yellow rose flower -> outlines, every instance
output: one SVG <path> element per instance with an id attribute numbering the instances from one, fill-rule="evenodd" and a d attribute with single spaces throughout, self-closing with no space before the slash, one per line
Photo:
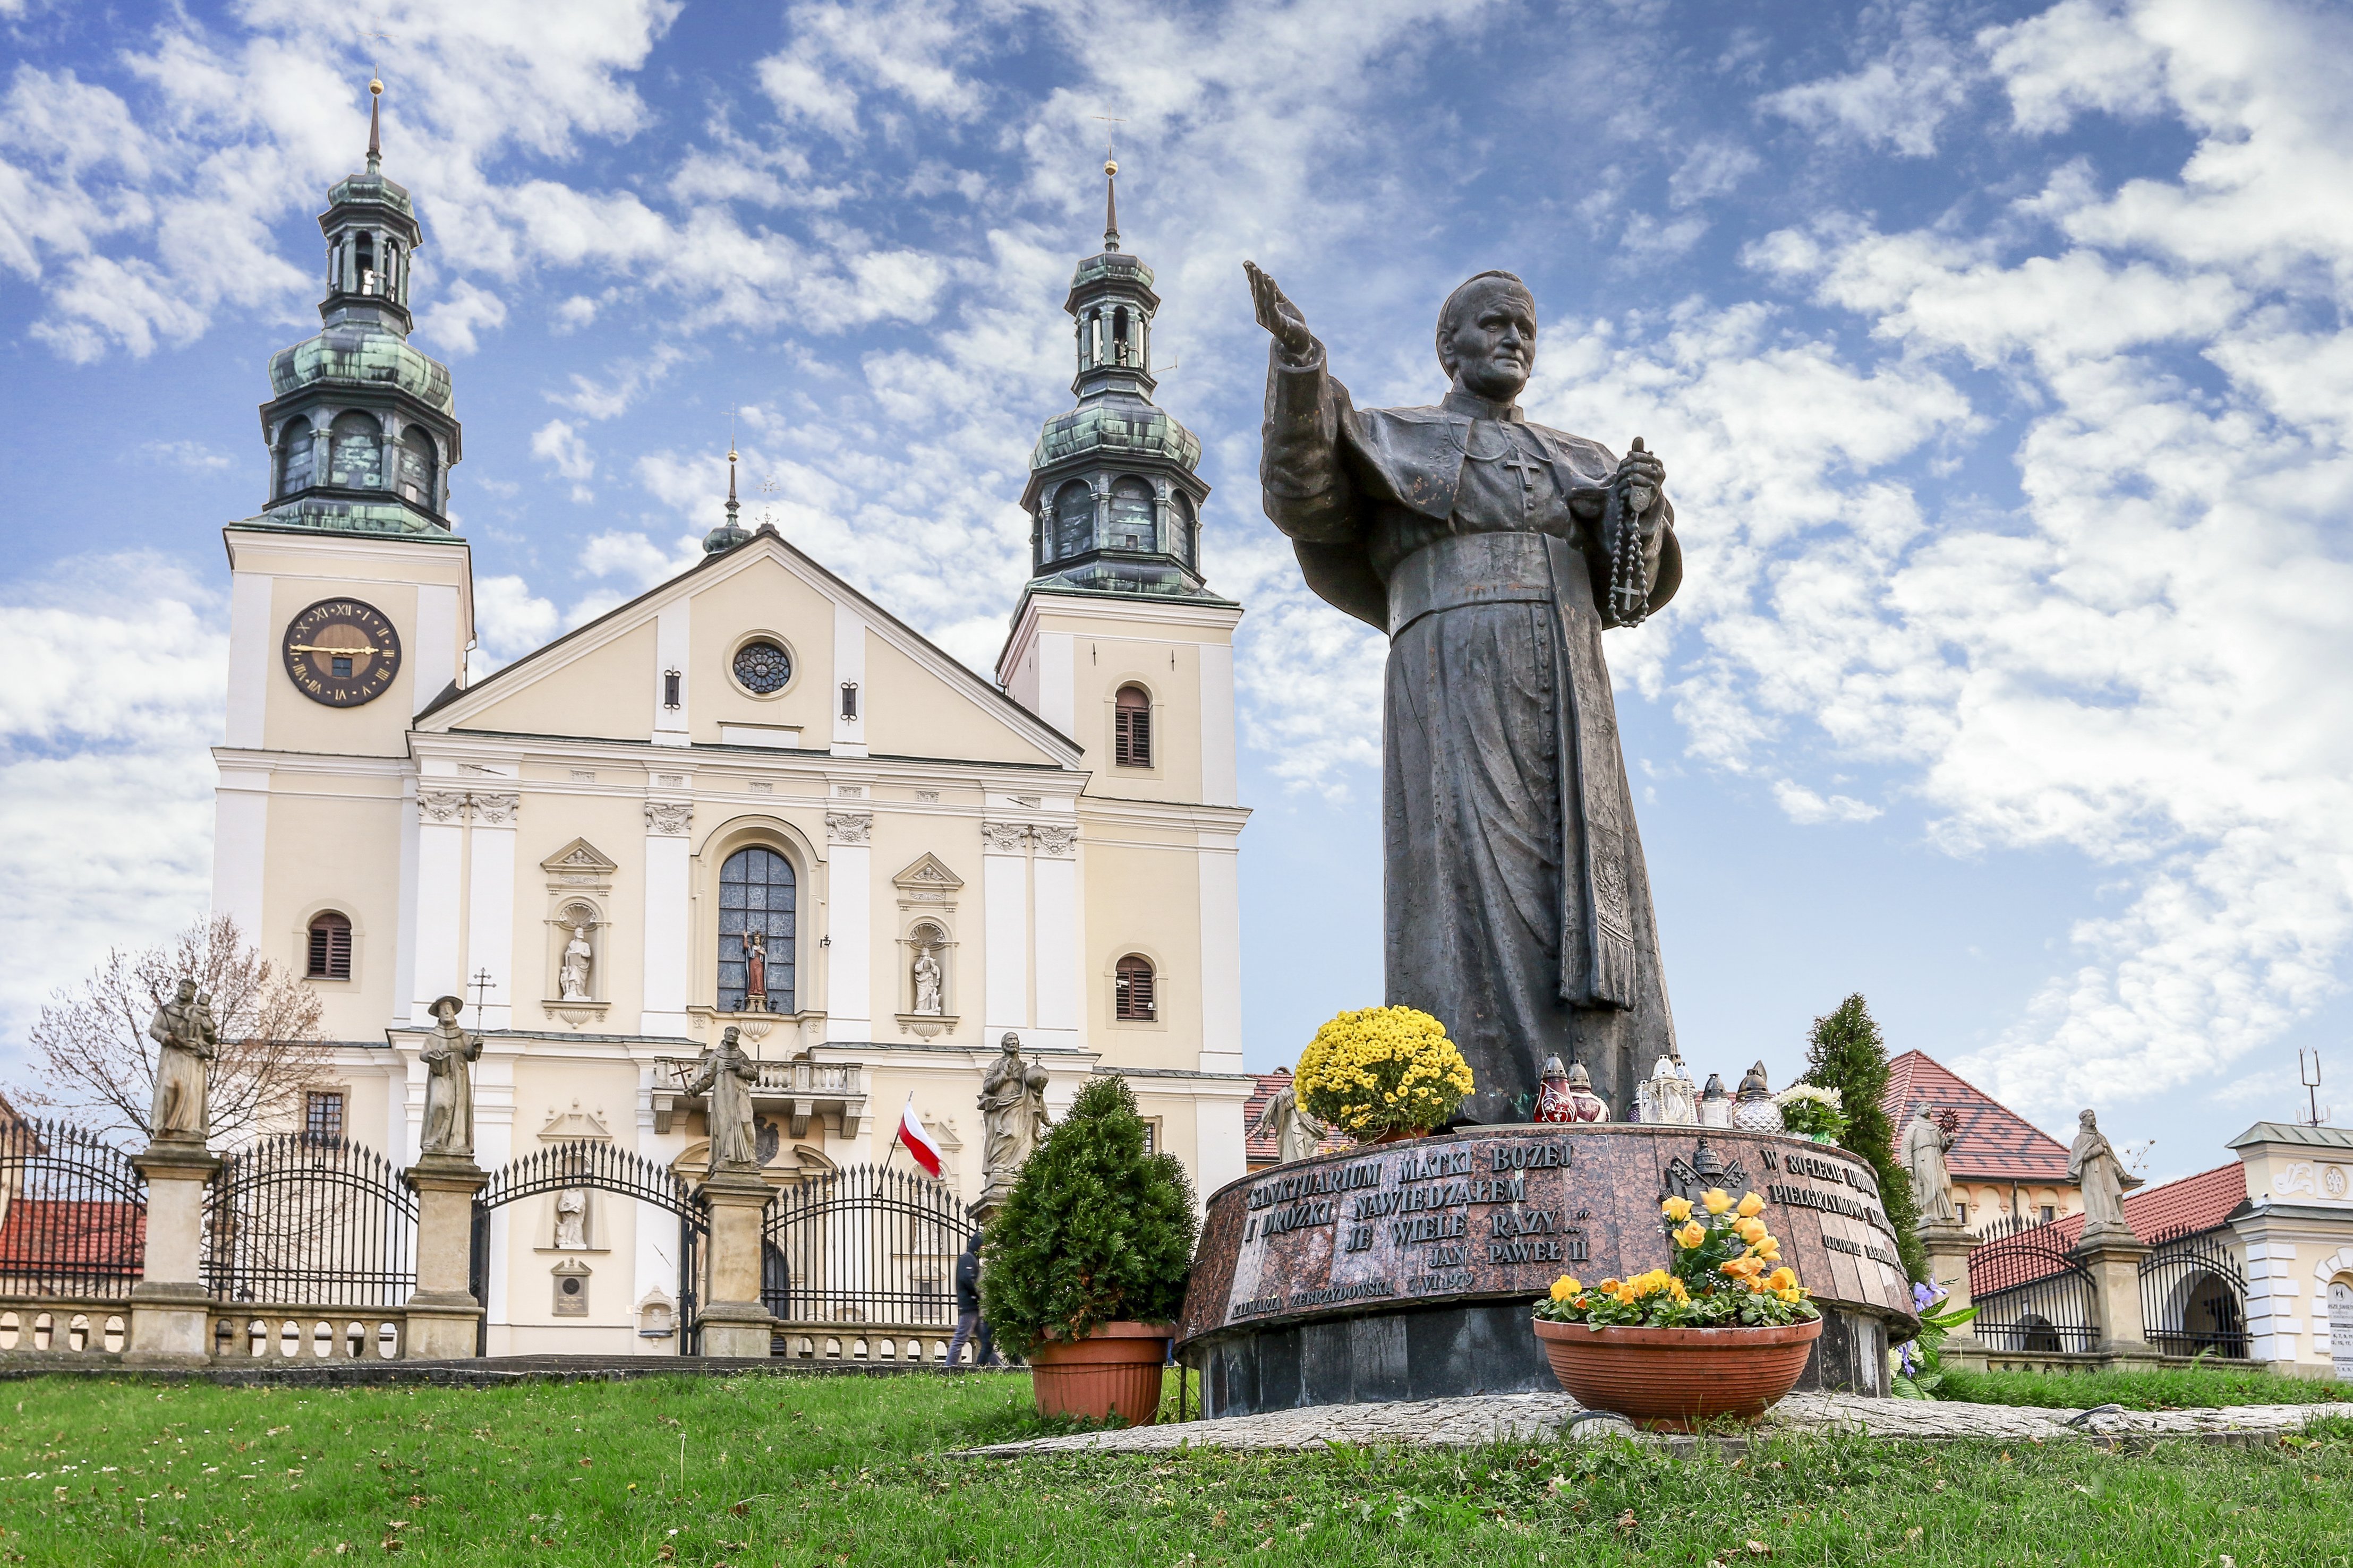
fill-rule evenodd
<path id="1" fill-rule="evenodd" d="M 1761 1220 L 1752 1217 L 1745 1217 L 1738 1220 L 1733 1228 L 1744 1243 L 1756 1244 L 1765 1239 L 1768 1234 L 1767 1226 Z"/>
<path id="2" fill-rule="evenodd" d="M 1679 1224 L 1691 1219 L 1693 1206 L 1688 1199 L 1678 1196 L 1670 1196 L 1662 1201 L 1662 1211 L 1665 1217 Z"/>
<path id="3" fill-rule="evenodd" d="M 1567 1300 L 1579 1293 L 1582 1289 L 1580 1282 L 1572 1277 L 1563 1276 L 1556 1279 L 1551 1288 L 1551 1299 L 1556 1301 Z"/>
<path id="4" fill-rule="evenodd" d="M 1780 1256 L 1778 1240 L 1769 1235 L 1750 1249 L 1753 1256 L 1768 1263 L 1778 1261 Z"/>
<path id="5" fill-rule="evenodd" d="M 1721 1215 L 1733 1205 L 1733 1200 L 1727 1193 L 1721 1189 L 1710 1189 L 1703 1194 L 1702 1203 L 1710 1215 Z"/>
<path id="6" fill-rule="evenodd" d="M 1697 1221 L 1689 1221 L 1672 1234 L 1675 1240 L 1684 1248 L 1696 1248 L 1706 1239 L 1707 1231 Z"/>
<path id="7" fill-rule="evenodd" d="M 1763 1201 L 1755 1192 L 1750 1192 L 1743 1197 L 1736 1208 L 1736 1214 L 1743 1218 L 1754 1217 L 1760 1213 L 1763 1206 Z"/>

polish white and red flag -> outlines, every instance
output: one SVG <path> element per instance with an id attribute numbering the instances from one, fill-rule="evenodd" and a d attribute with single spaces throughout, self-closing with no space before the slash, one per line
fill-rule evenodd
<path id="1" fill-rule="evenodd" d="M 915 1111 L 911 1090 L 896 1134 L 898 1141 L 906 1147 L 913 1160 L 932 1176 L 938 1177 L 942 1171 L 942 1155 L 939 1147 L 923 1128 Z"/>

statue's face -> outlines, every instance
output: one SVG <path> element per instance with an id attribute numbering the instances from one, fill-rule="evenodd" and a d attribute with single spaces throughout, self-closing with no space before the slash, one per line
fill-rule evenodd
<path id="1" fill-rule="evenodd" d="M 177 1001 L 185 1005 L 194 1000 L 195 994 L 195 986 L 192 981 L 185 979 L 178 983 L 176 996 Z"/>
<path id="2" fill-rule="evenodd" d="M 1498 403 L 1514 400 L 1532 374 L 1537 329 L 1532 299 L 1523 289 L 1504 279 L 1483 280 L 1464 302 L 1441 346 L 1441 359 L 1461 388 Z"/>

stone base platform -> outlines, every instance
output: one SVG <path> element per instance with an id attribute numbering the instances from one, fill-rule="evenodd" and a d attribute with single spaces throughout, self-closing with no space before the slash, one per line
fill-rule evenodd
<path id="1" fill-rule="evenodd" d="M 1618 1415 L 1585 1411 L 1565 1394 L 1507 1394 L 1326 1406 L 1030 1440 L 963 1451 L 956 1457 L 1013 1458 L 1084 1452 L 1132 1454 L 1166 1453 L 1187 1447 L 1294 1452 L 1326 1445 L 1463 1447 L 1626 1436 L 1684 1452 L 1702 1445 L 1745 1447 L 1745 1436 L 1694 1437 L 1641 1433 Z M 2299 1429 L 2309 1417 L 2343 1413 L 2343 1405 L 2254 1405 L 2158 1412 L 2127 1412 L 2110 1405 L 2084 1411 L 1876 1398 L 1818 1392 L 1793 1395 L 1774 1407 L 1754 1435 L 1855 1433 L 1880 1438 L 1935 1441 L 2185 1437 L 2230 1443 L 2265 1442 Z"/>
<path id="2" fill-rule="evenodd" d="M 419 1385 L 490 1387 L 519 1383 L 622 1381 L 652 1377 L 997 1375 L 1029 1373 L 1026 1367 L 956 1367 L 846 1360 L 810 1360 L 763 1357 L 537 1355 L 429 1360 L 322 1360 L 285 1357 L 240 1358 L 192 1368 L 154 1368 L 125 1363 L 120 1356 L 100 1352 L 10 1352 L 0 1355 L 0 1381 L 53 1375 L 205 1382 L 224 1385 L 340 1387 Z"/>

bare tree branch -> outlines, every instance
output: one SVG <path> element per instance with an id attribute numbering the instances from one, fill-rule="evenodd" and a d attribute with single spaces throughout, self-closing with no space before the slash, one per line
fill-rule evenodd
<path id="1" fill-rule="evenodd" d="M 111 950 L 79 987 L 58 991 L 29 1031 L 35 1085 L 23 1096 L 27 1101 L 88 1119 L 96 1131 L 148 1138 L 157 1067 L 158 1048 L 146 1034 L 149 1022 L 183 976 L 210 996 L 220 1043 L 208 1093 L 211 1142 L 234 1147 L 269 1127 L 291 1125 L 303 1089 L 324 1076 L 332 1058 L 322 1037 L 322 1007 L 311 989 L 245 942 L 232 917 L 216 915 L 199 921 L 167 945 L 135 953 Z"/>

